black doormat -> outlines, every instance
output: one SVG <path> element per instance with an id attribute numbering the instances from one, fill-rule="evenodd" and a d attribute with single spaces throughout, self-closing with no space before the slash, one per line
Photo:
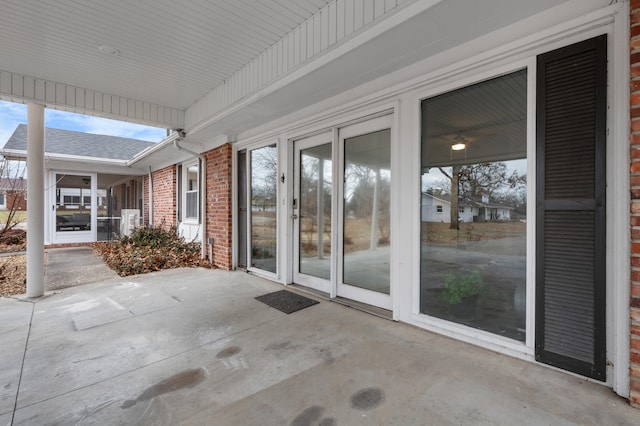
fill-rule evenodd
<path id="1" fill-rule="evenodd" d="M 308 307 L 320 303 L 317 301 L 285 290 L 282 290 L 256 297 L 255 299 L 269 306 L 287 314 L 289 314 Z"/>

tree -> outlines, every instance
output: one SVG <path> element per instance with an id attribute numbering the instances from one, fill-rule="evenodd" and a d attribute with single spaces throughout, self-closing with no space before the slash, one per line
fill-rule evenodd
<path id="1" fill-rule="evenodd" d="M 26 186 L 24 183 L 25 168 L 22 162 L 8 160 L 5 158 L 0 157 L 0 182 L 2 187 L 0 190 L 3 194 L 5 207 L 3 211 L 4 214 L 0 216 L 0 238 L 17 225 L 20 221 L 17 214 L 22 205 L 22 201 L 26 196 Z"/>
<path id="2" fill-rule="evenodd" d="M 482 163 L 460 166 L 460 191 L 464 196 L 471 198 L 486 195 L 492 198 L 497 191 L 506 187 L 513 188 L 520 186 L 526 183 L 526 176 L 520 176 L 516 170 L 509 172 L 507 165 L 503 162 L 491 162 L 489 163 Z"/>
<path id="3" fill-rule="evenodd" d="M 451 167 L 451 171 L 449 174 L 444 168 L 439 167 L 440 172 L 448 179 L 448 184 L 444 186 L 450 186 L 451 200 L 450 225 L 450 229 L 459 229 L 458 212 L 459 202 L 460 198 L 472 199 L 486 194 L 490 198 L 494 197 L 499 191 L 507 189 L 515 189 L 517 192 L 526 187 L 526 175 L 520 175 L 516 169 L 510 172 L 505 162 L 487 162 L 482 163 L 463 165 L 455 165 Z"/>

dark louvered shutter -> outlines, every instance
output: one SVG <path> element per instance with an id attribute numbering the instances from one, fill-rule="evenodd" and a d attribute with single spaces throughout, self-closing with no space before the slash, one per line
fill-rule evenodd
<path id="1" fill-rule="evenodd" d="M 606 374 L 605 232 L 605 197 L 606 111 L 606 35 L 538 56 L 537 81 L 537 172 L 536 360 L 603 381 Z"/>

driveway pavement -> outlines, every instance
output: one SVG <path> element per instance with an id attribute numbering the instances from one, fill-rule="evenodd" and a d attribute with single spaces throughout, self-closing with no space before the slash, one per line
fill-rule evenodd
<path id="1" fill-rule="evenodd" d="M 640 425 L 640 413 L 604 386 L 529 362 L 521 361 L 327 301 L 287 315 L 254 299 L 283 287 L 244 273 L 197 268 L 170 270 L 128 278 L 112 277 L 98 282 L 66 288 L 31 302 L 0 297 L 0 425 L 136 424 L 141 425 L 466 425 L 489 424 L 522 425 Z"/>

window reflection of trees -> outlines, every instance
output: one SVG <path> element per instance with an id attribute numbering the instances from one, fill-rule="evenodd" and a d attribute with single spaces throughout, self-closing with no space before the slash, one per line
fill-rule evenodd
<path id="1" fill-rule="evenodd" d="M 271 272 L 276 272 L 277 232 L 277 175 L 278 171 L 277 162 L 277 149 L 275 144 L 251 151 L 251 258 L 252 266 Z"/>

